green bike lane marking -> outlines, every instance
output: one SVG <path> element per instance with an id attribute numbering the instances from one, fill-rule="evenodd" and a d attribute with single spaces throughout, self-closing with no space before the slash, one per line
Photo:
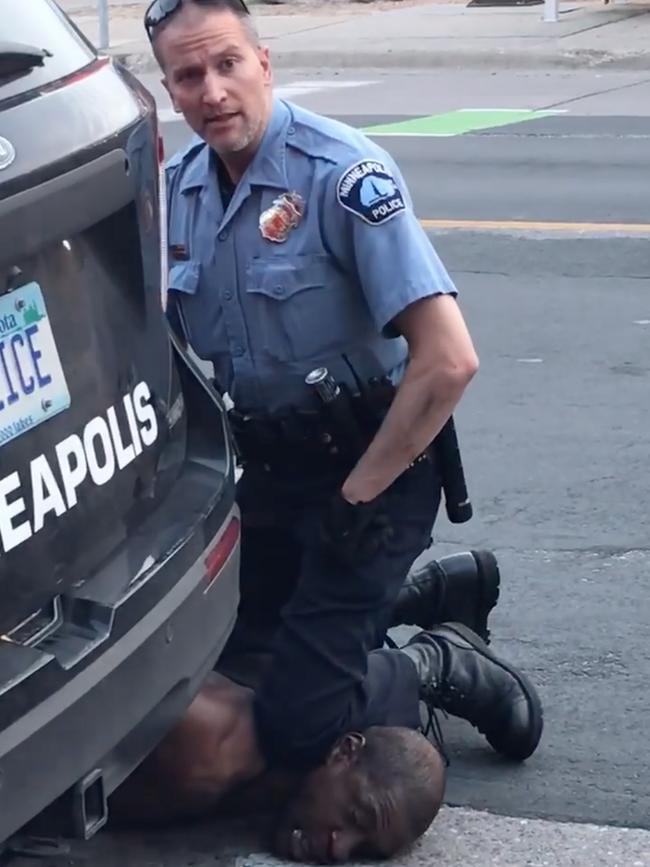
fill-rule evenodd
<path id="1" fill-rule="evenodd" d="M 423 136 L 452 137 L 478 130 L 494 128 L 555 115 L 562 112 L 550 110 L 515 109 L 461 109 L 450 112 L 412 118 L 405 120 L 362 128 L 364 133 L 371 136 L 393 135 L 402 136 Z"/>

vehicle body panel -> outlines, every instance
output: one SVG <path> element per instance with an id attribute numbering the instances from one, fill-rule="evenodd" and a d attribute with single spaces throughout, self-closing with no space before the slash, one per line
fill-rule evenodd
<path id="1" fill-rule="evenodd" d="M 234 624 L 239 596 L 239 522 L 235 496 L 235 468 L 225 408 L 220 398 L 169 329 L 164 313 L 166 261 L 158 127 L 153 99 L 129 73 L 94 51 L 50 0 L 31 0 L 38 10 L 11 0 L 10 41 L 53 51 L 42 65 L 3 80 L 0 67 L 0 135 L 14 158 L 0 163 L 0 785 L 0 843 L 35 818 L 56 817 L 50 831 L 88 836 L 104 825 L 105 809 L 88 819 L 86 789 L 89 779 L 105 800 L 180 716 L 218 658 Z"/>

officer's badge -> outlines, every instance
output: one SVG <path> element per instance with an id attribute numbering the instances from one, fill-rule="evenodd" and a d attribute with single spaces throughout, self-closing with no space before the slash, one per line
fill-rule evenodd
<path id="1" fill-rule="evenodd" d="M 347 169 L 340 178 L 337 187 L 337 199 L 341 205 L 371 225 L 380 225 L 407 209 L 403 196 L 393 176 L 382 163 L 369 159 L 358 162 Z"/>
<path id="2" fill-rule="evenodd" d="M 261 233 L 264 238 L 275 243 L 281 243 L 286 241 L 290 231 L 298 226 L 303 216 L 305 208 L 304 201 L 297 192 L 283 194 L 274 200 L 271 206 L 261 214 L 259 224 Z"/>

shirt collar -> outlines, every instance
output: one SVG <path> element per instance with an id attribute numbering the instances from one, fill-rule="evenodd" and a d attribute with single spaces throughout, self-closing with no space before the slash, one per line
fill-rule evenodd
<path id="1" fill-rule="evenodd" d="M 182 178 L 180 186 L 181 192 L 204 187 L 208 181 L 211 163 L 209 146 L 198 135 L 194 137 L 187 150 L 194 154 L 182 173 Z M 194 150 L 198 144 L 198 149 Z"/>
<path id="2" fill-rule="evenodd" d="M 253 159 L 242 180 L 248 185 L 255 185 L 288 190 L 288 178 L 286 168 L 286 145 L 287 135 L 293 131 L 291 111 L 288 105 L 281 99 L 274 97 L 272 112 L 261 142 Z M 211 171 L 214 171 L 210 157 L 210 147 L 205 142 L 185 170 L 180 188 L 182 192 L 207 186 Z M 196 143 L 192 141 L 189 150 Z M 197 137 L 197 143 L 202 141 Z"/>
<path id="3" fill-rule="evenodd" d="M 286 167 L 286 148 L 287 136 L 292 129 L 291 124 L 292 118 L 290 110 L 286 103 L 280 99 L 274 98 L 271 116 L 260 145 L 244 177 L 251 186 L 255 185 L 280 188 L 284 190 L 288 190 L 288 179 Z"/>

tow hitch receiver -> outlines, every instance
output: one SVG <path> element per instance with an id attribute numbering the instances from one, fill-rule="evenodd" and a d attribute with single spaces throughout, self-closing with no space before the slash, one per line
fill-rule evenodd
<path id="1" fill-rule="evenodd" d="M 104 784 L 103 773 L 99 768 L 91 772 L 74 786 L 72 794 L 72 815 L 75 838 L 88 840 L 107 824 L 108 816 L 107 799 Z"/>

